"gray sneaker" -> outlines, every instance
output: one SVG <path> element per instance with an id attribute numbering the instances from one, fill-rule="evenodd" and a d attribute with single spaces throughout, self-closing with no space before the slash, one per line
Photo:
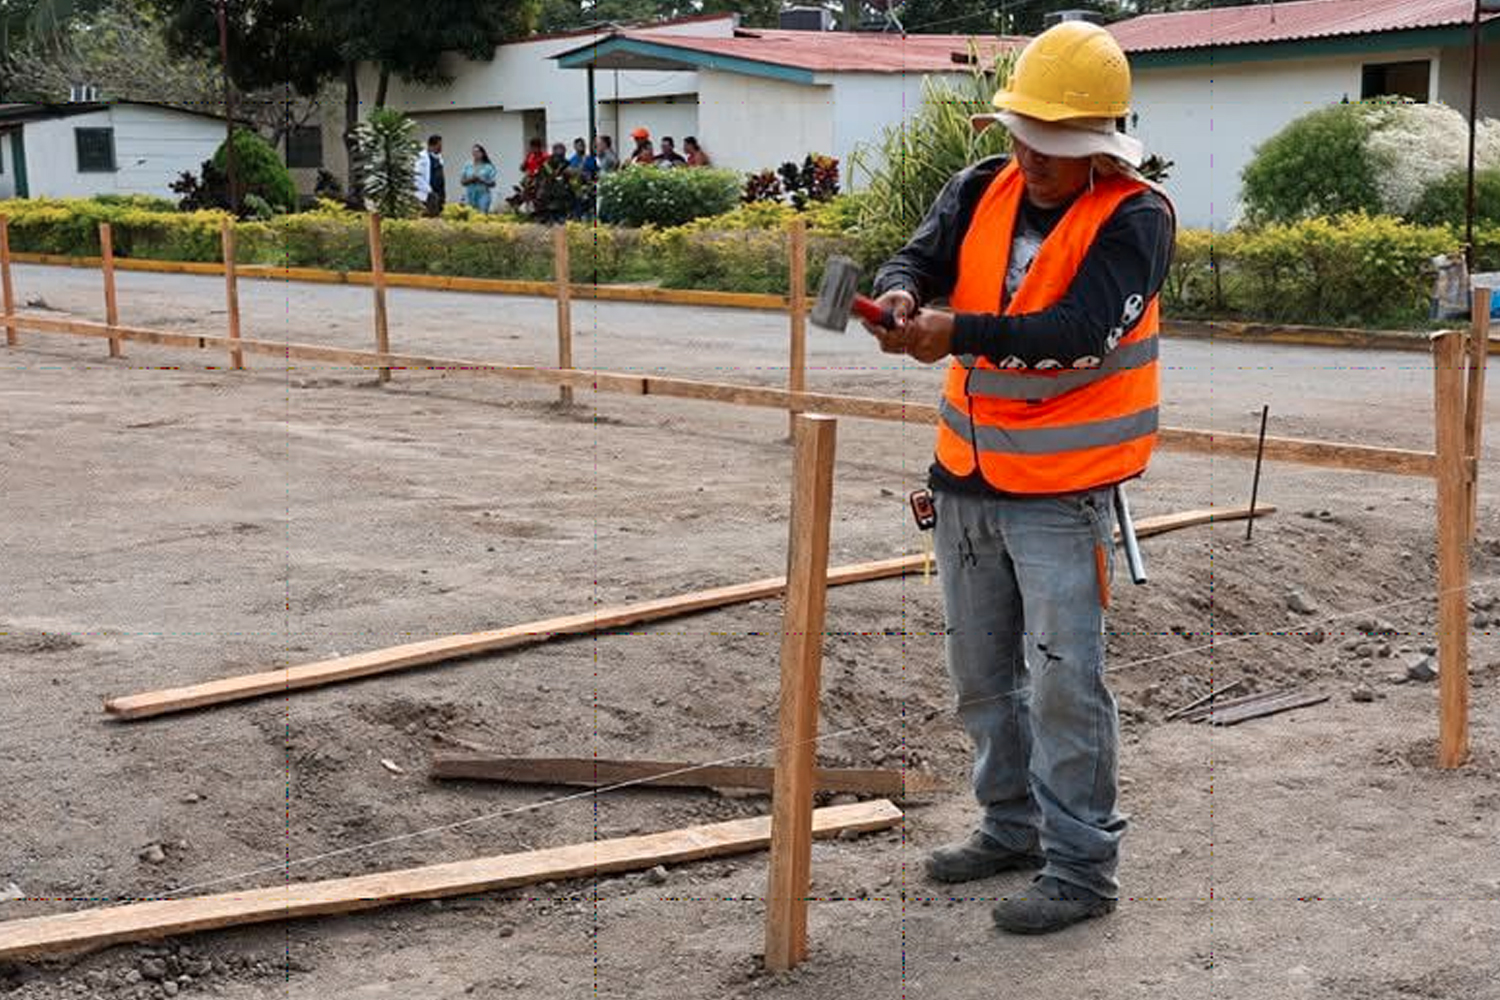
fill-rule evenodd
<path id="1" fill-rule="evenodd" d="M 1007 933 L 1032 935 L 1051 933 L 1087 919 L 1106 915 L 1116 910 L 1117 900 L 1097 895 L 1088 890 L 1049 876 L 1040 876 L 1034 880 L 1030 888 L 998 903 L 992 910 L 994 925 Z"/>
<path id="2" fill-rule="evenodd" d="M 1045 860 L 1040 853 L 1032 851 L 1017 851 L 1006 847 L 981 831 L 975 830 L 965 842 L 940 847 L 931 852 L 926 861 L 926 872 L 933 880 L 946 883 L 957 883 L 985 878 L 1003 871 L 1041 867 Z"/>

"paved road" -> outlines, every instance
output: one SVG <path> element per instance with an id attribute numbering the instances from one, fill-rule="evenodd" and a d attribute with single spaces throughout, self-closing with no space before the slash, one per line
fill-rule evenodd
<path id="1" fill-rule="evenodd" d="M 1271 404 L 1273 433 L 1419 448 L 1431 447 L 1432 374 L 1429 359 L 1423 354 L 1172 340 L 1163 347 L 1165 421 L 1171 425 L 1254 431 L 1262 402 Z M 647 370 L 728 381 L 785 382 L 786 320 L 780 315 L 748 311 L 580 302 L 574 304 L 575 364 L 613 370 Z M 546 363 L 555 356 L 555 307 L 549 300 L 398 289 L 390 293 L 393 349 L 516 363 Z M 371 293 L 367 288 L 245 281 L 240 285 L 245 336 L 371 347 Z M 841 335 L 812 328 L 809 337 L 810 386 L 819 389 L 932 399 L 941 383 L 939 371 L 883 357 L 857 328 Z M 223 280 L 214 277 L 120 273 L 118 280 L 123 323 L 208 334 L 224 332 Z M 17 297 L 92 318 L 103 318 L 102 294 L 98 272 L 35 266 L 16 267 Z M 1500 406 L 1496 391 L 1489 391 L 1487 413 Z M 147 358 L 147 348 L 134 348 L 132 353 Z M 27 342 L 40 343 L 43 335 L 30 334 Z"/>

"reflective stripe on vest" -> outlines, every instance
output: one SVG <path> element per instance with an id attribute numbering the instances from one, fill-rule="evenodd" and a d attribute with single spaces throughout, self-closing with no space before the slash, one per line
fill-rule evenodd
<path id="1" fill-rule="evenodd" d="M 1158 425 L 1158 411 L 1155 407 L 1122 417 L 1085 424 L 1029 429 L 1016 429 L 974 424 L 971 418 L 944 399 L 939 406 L 939 416 L 947 427 L 967 440 L 973 440 L 981 452 L 1012 455 L 1043 455 L 1123 444 L 1156 432 Z"/>
<path id="2" fill-rule="evenodd" d="M 1012 370 L 989 368 L 975 368 L 969 378 L 968 389 L 970 395 L 1025 400 L 1046 400 L 1101 380 L 1123 370 L 1143 367 L 1158 360 L 1159 342 L 1155 335 L 1144 339 L 1125 344 L 1108 354 L 1097 367 L 1082 369 L 1059 369 L 1033 374 L 1022 374 Z M 969 357 L 966 367 L 974 368 L 973 356 L 962 356 L 960 362 Z"/>

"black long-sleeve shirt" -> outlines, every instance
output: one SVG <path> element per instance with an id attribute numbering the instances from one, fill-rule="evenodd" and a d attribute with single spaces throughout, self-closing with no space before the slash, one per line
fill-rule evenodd
<path id="1" fill-rule="evenodd" d="M 1039 312 L 1009 316 L 996 313 L 957 313 L 955 319 L 951 353 L 982 356 L 1002 367 L 1070 368 L 1081 358 L 1103 358 L 1139 323 L 1145 303 L 1158 293 L 1165 279 L 1175 242 L 1175 216 L 1166 200 L 1149 189 L 1124 201 L 1101 229 L 1063 298 Z M 979 162 L 951 178 L 908 243 L 878 271 L 873 287 L 877 295 L 896 288 L 912 293 L 919 306 L 947 297 L 956 285 L 959 251 L 982 195 L 1007 160 L 1001 156 Z M 1042 243 L 1070 206 L 1043 209 L 1022 198 L 1005 282 L 1007 297 L 1013 296 Z M 934 461 L 929 479 L 933 488 L 981 494 L 998 494 L 977 469 L 968 477 L 956 477 Z"/>
<path id="2" fill-rule="evenodd" d="M 1011 316 L 992 313 L 956 314 L 952 353 L 984 356 L 996 364 L 1069 368 L 1081 358 L 1103 358 L 1140 318 L 1142 304 L 1158 293 L 1166 276 L 1174 244 L 1175 222 L 1171 209 L 1160 195 L 1149 189 L 1124 201 L 1102 228 L 1063 298 L 1040 312 Z M 879 269 L 873 286 L 877 295 L 896 288 L 910 292 L 920 305 L 949 296 L 956 282 L 959 251 L 982 195 L 1007 160 L 994 156 L 965 169 L 950 180 L 908 243 Z M 1006 290 L 1012 295 L 1041 242 L 1062 218 L 1068 205 L 1043 210 L 1022 199 Z"/>

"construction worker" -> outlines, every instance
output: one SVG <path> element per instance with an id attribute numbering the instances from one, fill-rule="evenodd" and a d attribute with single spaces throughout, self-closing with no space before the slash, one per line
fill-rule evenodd
<path id="1" fill-rule="evenodd" d="M 974 746 L 973 786 L 984 815 L 968 840 L 932 851 L 926 869 L 933 880 L 960 883 L 1008 870 L 1041 868 L 1030 887 L 1002 898 L 992 912 L 996 926 L 1013 933 L 1046 933 L 1114 910 L 1118 896 L 1117 859 L 1126 818 L 1117 810 L 1118 714 L 1105 680 L 1103 626 L 1113 562 L 1112 488 L 1146 470 L 1158 424 L 1158 296 L 1174 245 L 1175 213 L 1164 195 L 1141 178 L 1142 145 L 1115 127 L 1129 113 L 1130 71 L 1124 55 L 1107 30 L 1085 22 L 1063 22 L 1035 38 L 1020 55 L 1009 84 L 993 99 L 996 111 L 973 119 L 979 130 L 998 122 L 1011 131 L 1014 155 L 983 160 L 952 177 L 909 242 L 876 275 L 877 301 L 898 316 L 894 330 L 870 326 L 884 350 L 931 364 L 950 356 L 930 481 L 937 513 L 935 544 L 948 624 L 946 655 L 963 724 Z M 946 297 L 950 312 L 926 307 Z"/>

